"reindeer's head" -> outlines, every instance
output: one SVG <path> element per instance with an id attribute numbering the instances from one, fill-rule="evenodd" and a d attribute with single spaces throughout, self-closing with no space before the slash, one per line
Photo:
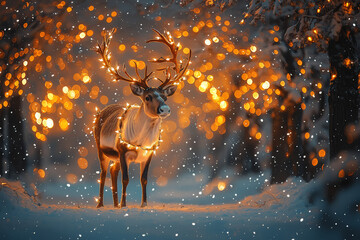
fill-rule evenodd
<path id="1" fill-rule="evenodd" d="M 133 94 L 140 97 L 143 103 L 145 112 L 149 117 L 156 118 L 160 117 L 165 118 L 170 115 L 170 107 L 165 103 L 168 97 L 174 94 L 180 81 L 183 79 L 183 76 L 190 62 L 191 54 L 191 50 L 186 63 L 184 65 L 181 59 L 178 63 L 177 56 L 180 45 L 175 43 L 169 32 L 167 32 L 166 36 L 154 29 L 158 36 L 154 39 L 149 40 L 146 42 L 157 42 L 165 44 L 170 49 L 172 56 L 171 58 L 165 58 L 161 57 L 157 59 L 153 59 L 152 62 L 159 63 L 172 63 L 174 67 L 166 67 L 158 70 L 165 72 L 165 80 L 157 79 L 162 82 L 158 88 L 149 87 L 147 83 L 153 72 L 147 73 L 147 66 L 145 69 L 144 77 L 140 76 L 136 62 L 135 63 L 135 70 L 137 77 L 137 79 L 130 76 L 124 67 L 123 72 L 127 77 L 120 76 L 119 67 L 113 68 L 110 63 L 110 53 L 108 49 L 112 36 L 111 34 L 116 30 L 114 29 L 109 34 L 104 34 L 104 41 L 102 45 L 98 44 L 97 52 L 101 54 L 102 58 L 99 60 L 103 62 L 105 68 L 107 68 L 108 72 L 114 76 L 114 81 L 121 80 L 129 82 Z"/>
<path id="2" fill-rule="evenodd" d="M 145 113 L 150 117 L 155 118 L 159 117 L 164 118 L 168 117 L 170 114 L 170 107 L 166 103 L 167 98 L 175 93 L 177 86 L 173 85 L 169 86 L 164 89 L 160 88 L 149 88 L 145 89 L 137 83 L 131 83 L 130 86 L 133 93 L 134 94 L 140 97 L 143 103 Z"/>

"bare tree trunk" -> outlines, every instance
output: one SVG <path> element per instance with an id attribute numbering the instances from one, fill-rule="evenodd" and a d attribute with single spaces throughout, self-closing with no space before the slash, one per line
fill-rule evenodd
<path id="1" fill-rule="evenodd" d="M 42 147 L 43 145 L 41 141 L 42 140 L 37 140 L 36 147 L 35 155 L 35 159 L 33 159 L 33 167 L 35 168 L 39 168 L 37 169 L 41 168 L 42 164 L 42 159 L 43 151 Z"/>
<path id="2" fill-rule="evenodd" d="M 257 146 L 259 142 L 259 141 L 252 137 L 251 138 L 250 131 L 250 127 L 244 128 L 246 127 L 242 127 L 242 128 L 244 132 L 244 140 L 243 138 L 244 144 L 244 154 L 242 157 L 242 166 L 243 170 L 245 173 L 252 172 L 259 172 L 260 170 L 260 165 L 257 160 L 256 158 Z"/>
<path id="3" fill-rule="evenodd" d="M 23 129 L 21 105 L 22 101 L 21 96 L 15 96 L 11 98 L 8 111 L 8 117 L 9 125 L 8 130 L 9 152 L 9 177 L 14 178 L 18 177 L 21 173 L 25 172 L 26 168 L 26 151 L 24 139 L 23 135 L 24 133 Z"/>
<path id="4" fill-rule="evenodd" d="M 301 127 L 302 121 L 303 111 L 301 107 L 301 102 L 295 103 L 289 107 L 288 124 L 289 133 L 287 141 L 288 143 L 288 157 L 292 164 L 292 174 L 296 176 L 300 176 L 305 177 L 306 173 L 306 163 L 304 158 L 304 154 L 302 138 L 302 131 Z"/>
<path id="5" fill-rule="evenodd" d="M 0 112 L 0 177 L 3 177 L 4 175 L 4 168 L 5 154 L 5 150 L 4 131 L 4 109 L 1 109 Z"/>
<path id="6" fill-rule="evenodd" d="M 273 121 L 272 128 L 272 155 L 270 164 L 271 166 L 271 179 L 270 183 L 272 184 L 284 182 L 291 174 L 291 162 L 289 162 L 286 156 L 287 150 L 287 145 L 286 138 L 288 130 L 288 111 L 281 111 L 280 106 L 273 109 L 272 117 Z"/>
<path id="7" fill-rule="evenodd" d="M 359 102 L 358 77 L 359 73 L 359 58 L 357 54 L 356 39 L 353 32 L 346 27 L 343 27 L 340 33 L 338 40 L 332 40 L 329 42 L 328 53 L 330 63 L 330 67 L 332 79 L 330 83 L 329 100 L 329 119 L 330 159 L 334 159 L 340 152 L 351 148 L 351 140 L 345 135 L 346 127 L 350 124 L 358 122 Z"/>

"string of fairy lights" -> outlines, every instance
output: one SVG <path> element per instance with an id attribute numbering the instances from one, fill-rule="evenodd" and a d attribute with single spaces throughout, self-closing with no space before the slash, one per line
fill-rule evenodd
<path id="1" fill-rule="evenodd" d="M 119 141 L 120 143 L 125 145 L 128 149 L 133 150 L 137 150 L 141 149 L 145 151 L 145 155 L 149 152 L 147 151 L 152 151 L 155 155 L 158 148 L 159 150 L 160 144 L 162 142 L 161 135 L 162 131 L 163 133 L 163 129 L 161 127 L 161 122 L 160 125 L 159 136 L 157 142 L 154 143 L 153 146 L 149 147 L 145 147 L 141 145 L 137 145 L 125 140 L 122 135 L 122 128 L 123 126 L 122 121 L 127 113 L 131 108 L 140 108 L 140 106 L 135 104 L 131 105 L 128 102 L 126 106 L 126 107 L 123 108 L 124 111 L 120 117 L 117 118 L 120 120 L 119 127 L 120 125 L 120 127 L 118 131 L 115 132 L 118 134 Z"/>

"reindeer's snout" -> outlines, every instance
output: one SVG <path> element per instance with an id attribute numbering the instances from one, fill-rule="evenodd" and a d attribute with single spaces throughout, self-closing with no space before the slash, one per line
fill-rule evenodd
<path id="1" fill-rule="evenodd" d="M 158 114 L 162 117 L 168 117 L 166 116 L 170 115 L 170 113 L 171 111 L 169 106 L 165 104 L 158 107 Z"/>

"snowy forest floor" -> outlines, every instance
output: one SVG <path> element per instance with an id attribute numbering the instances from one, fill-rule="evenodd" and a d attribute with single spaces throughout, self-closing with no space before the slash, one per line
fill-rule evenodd
<path id="1" fill-rule="evenodd" d="M 37 191 L 43 192 L 36 197 L 31 187 L 25 187 L 18 181 L 11 181 L 4 179 L 0 179 L 0 239 L 180 239 L 318 239 L 341 239 L 341 234 L 330 231 L 319 224 L 320 209 L 315 204 L 309 204 L 308 198 L 312 183 L 307 183 L 297 178 L 292 178 L 283 184 L 267 186 L 267 175 L 239 177 L 227 183 L 227 188 L 222 192 L 210 184 L 210 189 L 204 189 L 195 181 L 195 177 L 187 176 L 167 183 L 163 188 L 156 185 L 148 186 L 149 194 L 148 208 L 139 208 L 140 190 L 139 184 L 129 184 L 128 193 L 128 207 L 121 209 L 113 209 L 112 204 L 112 199 L 109 186 L 105 194 L 105 208 L 95 209 L 96 202 L 92 199 L 97 195 L 97 184 L 92 185 L 84 182 L 72 185 L 56 183 L 45 183 L 39 186 Z"/>

